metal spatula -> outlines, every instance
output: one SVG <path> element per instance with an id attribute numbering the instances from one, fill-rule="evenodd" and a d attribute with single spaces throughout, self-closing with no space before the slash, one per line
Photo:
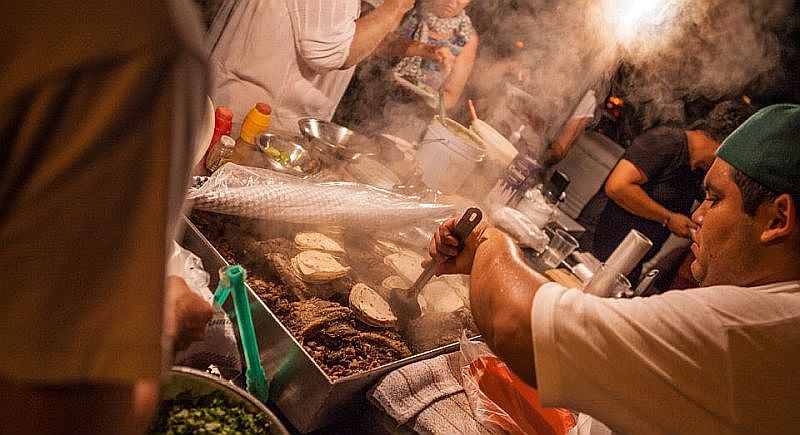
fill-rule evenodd
<path id="1" fill-rule="evenodd" d="M 438 90 L 438 110 L 441 123 L 446 127 L 447 125 L 447 119 L 445 105 L 444 93 L 445 89 L 445 85 L 449 76 L 449 75 L 444 78 Z"/>
<path id="2" fill-rule="evenodd" d="M 409 289 L 391 289 L 389 296 L 389 303 L 392 310 L 400 321 L 416 319 L 421 315 L 421 309 L 418 302 L 418 296 L 423 287 L 427 284 L 434 274 L 437 264 L 436 262 L 431 262 L 426 267 L 414 283 Z M 478 208 L 470 207 L 464 214 L 458 222 L 453 231 L 453 235 L 459 242 L 459 251 L 462 247 L 463 243 L 475 227 L 482 219 L 482 213 Z"/>

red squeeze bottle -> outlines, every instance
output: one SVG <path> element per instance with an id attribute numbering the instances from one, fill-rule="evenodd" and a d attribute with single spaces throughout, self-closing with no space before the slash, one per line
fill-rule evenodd
<path id="1" fill-rule="evenodd" d="M 215 109 L 214 131 L 210 142 L 209 147 L 217 141 L 223 135 L 231 135 L 233 113 L 228 107 L 220 106 Z"/>

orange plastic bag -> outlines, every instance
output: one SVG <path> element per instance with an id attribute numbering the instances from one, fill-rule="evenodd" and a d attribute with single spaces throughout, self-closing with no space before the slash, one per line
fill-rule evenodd
<path id="1" fill-rule="evenodd" d="M 461 345 L 462 352 L 469 364 L 461 368 L 465 391 L 476 419 L 490 429 L 500 430 L 513 434 L 564 435 L 576 424 L 573 416 L 568 410 L 560 408 L 545 408 L 541 406 L 536 389 L 532 388 L 520 379 L 496 356 L 487 352 L 478 344 L 470 342 L 462 336 Z"/>

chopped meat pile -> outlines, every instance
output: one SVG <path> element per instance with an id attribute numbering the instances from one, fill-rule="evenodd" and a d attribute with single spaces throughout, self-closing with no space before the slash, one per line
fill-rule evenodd
<path id="1" fill-rule="evenodd" d="M 327 375 L 334 379 L 370 370 L 408 356 L 458 341 L 462 329 L 467 329 L 468 336 L 474 336 L 475 327 L 468 309 L 447 313 L 431 313 L 405 323 L 397 330 L 372 327 L 359 320 L 348 304 L 349 290 L 357 283 L 364 283 L 379 292 L 388 292 L 381 285 L 382 280 L 397 273 L 383 262 L 384 257 L 392 253 L 391 248 L 362 235 L 347 233 L 339 235 L 345 251 L 337 260 L 352 270 L 345 276 L 322 283 L 309 283 L 298 278 L 291 261 L 300 251 L 292 240 L 294 233 L 308 229 L 290 225 L 272 225 L 263 221 L 205 212 L 195 211 L 191 217 L 192 221 L 229 264 L 241 264 L 247 271 L 247 283 L 268 308 L 305 348 Z"/>
<path id="2" fill-rule="evenodd" d="M 299 252 L 291 241 L 279 234 L 264 234 L 263 222 L 205 212 L 194 212 L 190 219 L 230 264 L 241 264 L 248 271 L 247 283 L 272 312 L 305 348 L 314 359 L 332 379 L 343 377 L 369 370 L 395 361 L 411 355 L 409 347 L 397 331 L 371 327 L 357 320 L 354 313 L 347 305 L 347 295 L 357 276 L 340 278 L 324 284 L 308 284 L 298 279 L 290 270 L 290 259 Z"/>

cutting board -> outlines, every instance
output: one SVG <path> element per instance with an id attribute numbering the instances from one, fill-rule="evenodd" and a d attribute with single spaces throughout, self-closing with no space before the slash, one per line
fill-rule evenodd
<path id="1" fill-rule="evenodd" d="M 561 268 L 556 269 L 550 269 L 545 271 L 544 274 L 550 280 L 558 283 L 565 287 L 569 288 L 573 288 L 582 289 L 584 283 L 568 270 Z"/>

